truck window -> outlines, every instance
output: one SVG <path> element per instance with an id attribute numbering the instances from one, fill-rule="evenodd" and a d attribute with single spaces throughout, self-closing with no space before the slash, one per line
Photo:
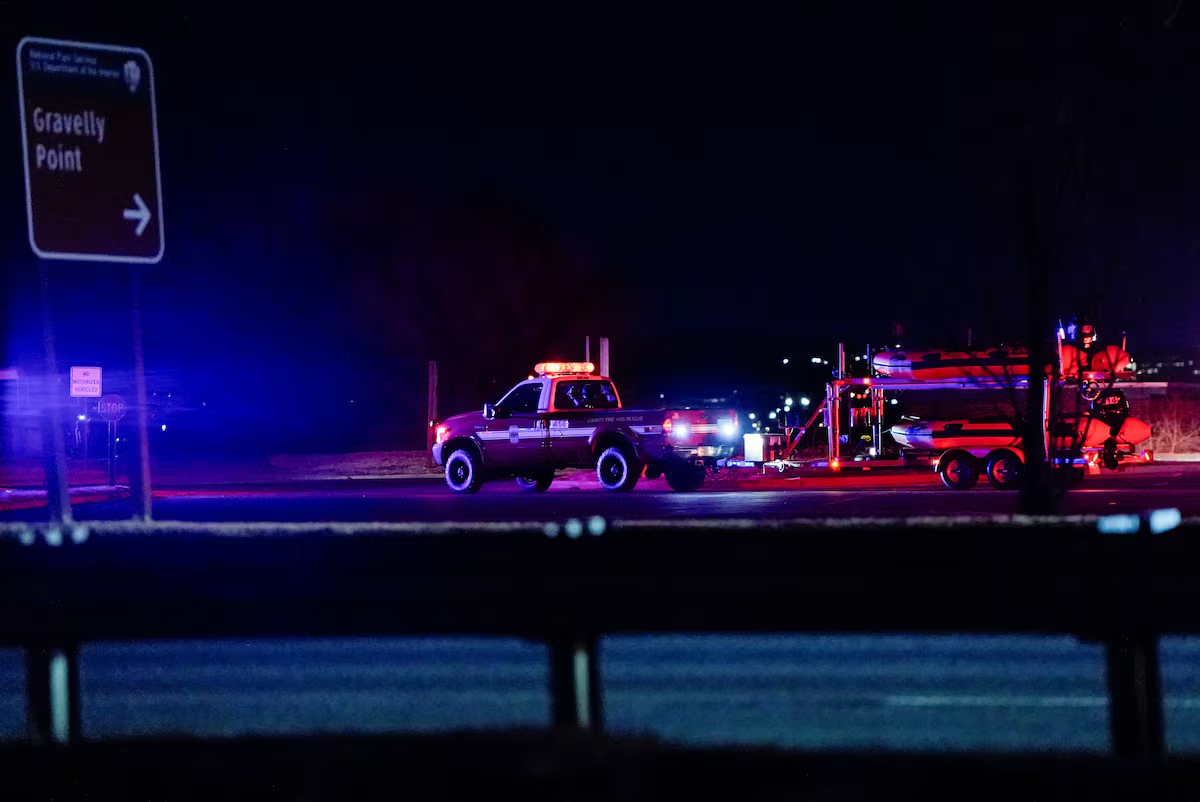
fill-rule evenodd
<path id="1" fill-rule="evenodd" d="M 496 406 L 501 416 L 508 416 L 514 414 L 536 413 L 539 407 L 542 389 L 541 383 L 521 384 L 508 393 Z"/>
<path id="2" fill-rule="evenodd" d="M 584 409 L 613 409 L 618 407 L 617 397 L 610 382 L 601 380 L 579 380 L 575 381 L 559 381 L 555 394 L 555 408 L 559 410 Z"/>

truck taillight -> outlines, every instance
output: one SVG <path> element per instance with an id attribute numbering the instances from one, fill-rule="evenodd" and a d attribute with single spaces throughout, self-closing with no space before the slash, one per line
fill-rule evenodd
<path id="1" fill-rule="evenodd" d="M 738 429 L 738 419 L 736 411 L 731 411 L 729 419 L 722 419 L 719 423 L 719 429 L 720 433 L 723 437 L 730 438 L 735 437 Z"/>
<path id="2" fill-rule="evenodd" d="M 436 443 L 439 444 L 443 443 L 447 438 L 448 431 L 446 426 L 440 424 L 436 429 Z"/>

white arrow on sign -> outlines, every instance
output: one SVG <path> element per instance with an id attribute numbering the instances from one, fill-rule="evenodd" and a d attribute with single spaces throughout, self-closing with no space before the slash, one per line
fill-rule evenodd
<path id="1" fill-rule="evenodd" d="M 135 193 L 132 198 L 137 207 L 136 209 L 127 209 L 123 210 L 123 217 L 127 220 L 137 220 L 138 224 L 135 230 L 135 235 L 141 237 L 151 218 L 151 212 L 139 194 Z"/>

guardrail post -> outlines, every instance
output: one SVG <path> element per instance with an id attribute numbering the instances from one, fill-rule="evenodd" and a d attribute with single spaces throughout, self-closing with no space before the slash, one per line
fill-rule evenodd
<path id="1" fill-rule="evenodd" d="M 550 656 L 552 717 L 554 726 L 594 731 L 600 731 L 603 727 L 598 664 L 598 639 L 593 636 L 558 637 L 551 640 L 548 645 Z"/>
<path id="2" fill-rule="evenodd" d="M 81 710 L 79 696 L 78 646 L 56 647 L 37 645 L 29 648 L 26 653 L 27 728 L 30 738 L 36 743 L 74 743 L 78 741 L 81 723 Z"/>
<path id="3" fill-rule="evenodd" d="M 1110 704 L 1110 727 L 1113 752 L 1120 756 L 1159 756 L 1165 753 L 1163 706 L 1157 635 L 1150 633 L 1142 632 L 1137 634 L 1115 636 L 1106 642 L 1107 674 Z"/>

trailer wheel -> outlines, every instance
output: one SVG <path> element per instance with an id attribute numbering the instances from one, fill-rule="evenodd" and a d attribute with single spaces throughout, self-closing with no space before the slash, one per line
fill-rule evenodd
<path id="1" fill-rule="evenodd" d="M 952 451 L 942 456 L 938 464 L 938 472 L 942 482 L 948 488 L 954 490 L 967 490 L 971 488 L 977 483 L 980 476 L 980 467 L 977 459 L 965 451 Z"/>
<path id="2" fill-rule="evenodd" d="M 1018 488 L 1023 472 L 1023 464 L 1016 454 L 1008 450 L 1000 450 L 993 453 L 988 456 L 986 468 L 988 482 L 997 490 L 1014 490 Z"/>

